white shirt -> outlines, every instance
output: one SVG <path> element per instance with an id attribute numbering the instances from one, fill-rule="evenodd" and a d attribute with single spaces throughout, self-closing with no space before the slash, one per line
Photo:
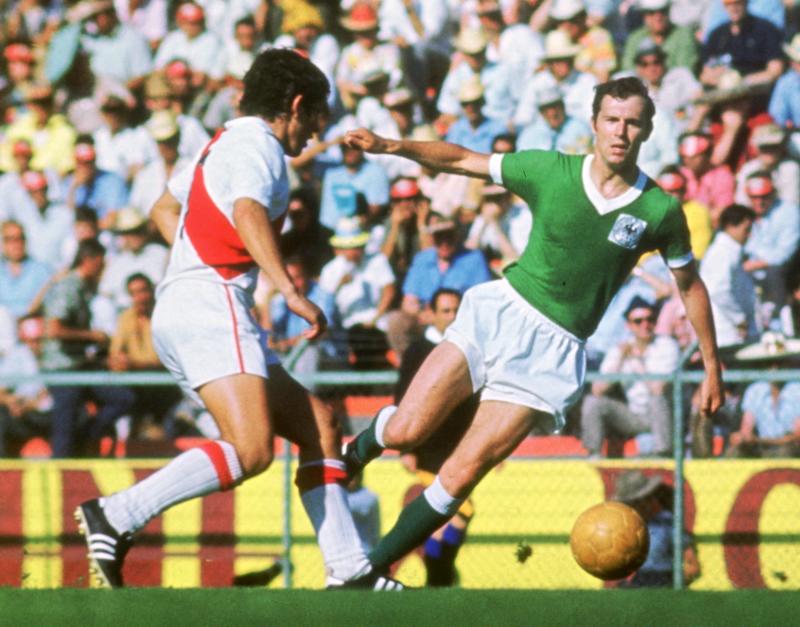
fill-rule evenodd
<path id="1" fill-rule="evenodd" d="M 382 0 L 378 11 L 379 23 L 379 39 L 386 41 L 392 41 L 397 37 L 401 37 L 412 46 L 423 41 L 438 48 L 444 53 L 448 53 L 450 32 L 448 26 L 449 12 L 445 0 L 414 0 L 414 7 L 423 27 L 423 36 L 419 35 L 414 28 L 403 0 Z"/>
<path id="2" fill-rule="evenodd" d="M 562 82 L 558 82 L 548 70 L 543 70 L 534 74 L 533 78 L 526 81 L 514 115 L 514 123 L 518 126 L 527 126 L 539 117 L 537 100 L 538 94 L 554 87 L 560 89 L 564 97 L 565 108 L 567 115 L 581 120 L 590 125 L 592 112 L 591 108 L 594 94 L 594 87 L 597 83 L 597 79 L 592 74 L 575 70 Z"/>
<path id="3" fill-rule="evenodd" d="M 224 76 L 225 58 L 224 49 L 218 37 L 210 31 L 204 31 L 191 40 L 179 29 L 168 33 L 161 43 L 155 56 L 154 63 L 156 69 L 161 69 L 174 59 L 181 59 L 187 62 L 193 70 L 200 71 L 214 79 L 220 79 Z"/>
<path id="4" fill-rule="evenodd" d="M 753 281 L 749 273 L 745 271 L 742 264 L 744 255 L 743 246 L 722 230 L 716 236 L 704 255 L 700 267 L 700 273 L 709 293 L 719 347 L 729 346 L 756 338 L 757 333 L 755 313 L 756 305 L 756 295 Z"/>
<path id="5" fill-rule="evenodd" d="M 103 126 L 94 133 L 95 148 L 97 155 L 96 163 L 98 168 L 116 173 L 127 181 L 130 175 L 131 168 L 140 168 L 158 156 L 154 151 L 154 143 L 148 132 L 142 126 L 124 129 L 115 134 L 111 133 L 107 126 Z"/>
<path id="6" fill-rule="evenodd" d="M 146 244 L 143 249 L 136 253 L 124 250 L 111 256 L 107 263 L 98 287 L 99 294 L 106 297 L 112 301 L 118 312 L 130 306 L 131 302 L 126 285 L 128 277 L 136 273 L 144 273 L 156 286 L 161 280 L 165 271 L 169 254 L 169 250 L 161 244 L 155 243 Z"/>
<path id="7" fill-rule="evenodd" d="M 158 159 L 151 162 L 139 171 L 133 180 L 128 204 L 137 209 L 144 215 L 149 215 L 153 206 L 166 188 L 168 177 L 163 159 Z M 179 157 L 173 169 L 176 174 L 193 163 L 190 159 Z"/>
<path id="8" fill-rule="evenodd" d="M 771 173 L 773 182 L 779 199 L 792 206 L 800 206 L 800 164 L 793 160 L 783 159 Z M 745 183 L 748 176 L 752 173 L 764 169 L 759 159 L 755 158 L 742 165 L 736 176 L 736 190 L 735 201 L 748 207 L 753 205 L 745 191 Z"/>
<path id="9" fill-rule="evenodd" d="M 27 252 L 31 257 L 48 264 L 54 268 L 62 268 L 64 264 L 61 257 L 62 242 L 72 236 L 74 220 L 74 211 L 64 204 L 58 203 L 50 203 L 43 214 L 39 210 L 31 198 L 27 194 L 23 200 L 12 208 L 10 217 L 22 225 L 27 239 Z"/>

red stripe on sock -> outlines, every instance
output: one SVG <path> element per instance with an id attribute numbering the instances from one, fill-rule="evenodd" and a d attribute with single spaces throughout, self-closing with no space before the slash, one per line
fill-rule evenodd
<path id="1" fill-rule="evenodd" d="M 347 481 L 347 473 L 342 469 L 325 465 L 314 465 L 312 466 L 305 466 L 298 469 L 296 475 L 295 483 L 301 493 L 303 493 L 320 486 L 328 484 L 338 483 L 344 485 Z"/>
<path id="2" fill-rule="evenodd" d="M 235 482 L 230 471 L 226 457 L 223 449 L 217 441 L 211 441 L 198 447 L 208 456 L 212 463 L 218 476 L 221 490 L 226 490 L 232 488 Z"/>

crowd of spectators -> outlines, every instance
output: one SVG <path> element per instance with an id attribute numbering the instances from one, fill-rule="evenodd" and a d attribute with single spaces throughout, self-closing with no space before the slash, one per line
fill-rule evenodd
<path id="1" fill-rule="evenodd" d="M 5 4 L 1 21 L 0 224 L 0 375 L 82 370 L 147 371 L 160 368 L 148 334 L 155 287 L 163 274 L 169 253 L 147 216 L 168 178 L 189 163 L 215 132 L 236 115 L 243 77 L 256 53 L 269 46 L 292 47 L 318 65 L 332 84 L 328 128 L 298 157 L 288 160 L 292 190 L 280 244 L 291 277 L 327 314 L 331 331 L 296 361 L 296 370 L 399 368 L 401 355 L 434 324 L 431 299 L 441 287 L 459 292 L 493 278 L 522 253 L 533 221 L 530 211 L 502 187 L 432 171 L 397 156 L 365 154 L 342 143 L 344 132 L 362 126 L 392 138 L 445 139 L 485 153 L 544 148 L 583 155 L 592 149 L 592 87 L 612 77 L 635 75 L 646 84 L 656 104 L 655 130 L 642 149 L 639 166 L 684 207 L 695 253 L 710 292 L 721 347 L 732 366 L 738 349 L 767 333 L 775 339 L 768 365 L 791 364 L 791 339 L 800 334 L 800 3 L 775 0 L 404 0 L 16 0 Z M 168 437 L 191 427 L 182 419 L 191 412 L 175 388 L 108 386 L 44 386 L 20 379 L 0 386 L 0 456 L 15 455 L 29 437 L 45 435 L 56 457 L 98 453 L 100 438 L 132 430 L 131 437 Z M 608 373 L 666 374 L 694 339 L 664 261 L 652 255 L 641 260 L 587 344 L 591 368 Z M 663 383 L 639 382 L 616 391 L 609 385 L 593 385 L 567 428 L 598 456 L 605 437 L 646 436 L 642 449 L 659 456 L 671 454 L 671 395 Z M 733 392 L 729 420 L 693 425 L 691 433 L 730 433 L 730 455 L 797 455 L 800 418 L 793 385 L 759 382 Z M 299 348 L 304 325 L 264 280 L 256 292 L 257 317 L 272 348 L 285 353 Z"/>

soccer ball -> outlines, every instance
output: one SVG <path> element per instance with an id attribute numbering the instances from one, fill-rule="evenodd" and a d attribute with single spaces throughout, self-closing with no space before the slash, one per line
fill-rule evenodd
<path id="1" fill-rule="evenodd" d="M 582 513 L 575 522 L 570 537 L 570 545 L 574 559 L 587 573 L 604 580 L 612 580 L 624 578 L 639 568 L 645 562 L 649 548 L 649 533 L 645 522 L 638 512 L 629 506 L 619 502 L 610 501 L 593 506 Z"/>

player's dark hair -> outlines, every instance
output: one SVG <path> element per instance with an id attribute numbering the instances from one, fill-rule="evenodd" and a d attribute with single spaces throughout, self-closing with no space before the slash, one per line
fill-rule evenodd
<path id="1" fill-rule="evenodd" d="M 731 204 L 721 212 L 719 220 L 719 227 L 721 231 L 730 226 L 738 226 L 747 220 L 755 221 L 756 215 L 753 210 L 745 206 L 738 204 Z"/>
<path id="2" fill-rule="evenodd" d="M 592 107 L 592 119 L 596 120 L 600 110 L 602 101 L 604 97 L 609 96 L 617 100 L 624 100 L 636 96 L 641 97 L 645 103 L 645 108 L 644 112 L 646 125 L 645 128 L 652 129 L 653 119 L 655 115 L 655 105 L 646 87 L 642 81 L 636 77 L 630 76 L 608 81 L 595 86 L 595 92 Z"/>
<path id="3" fill-rule="evenodd" d="M 104 256 L 106 251 L 105 247 L 96 239 L 92 238 L 79 242 L 72 266 L 72 270 L 76 268 L 86 259 Z"/>
<path id="4" fill-rule="evenodd" d="M 136 272 L 127 277 L 125 284 L 127 289 L 131 284 L 136 281 L 144 281 L 152 292 L 154 286 L 152 280 L 145 274 L 141 272 Z"/>
<path id="5" fill-rule="evenodd" d="M 244 91 L 240 104 L 241 114 L 260 116 L 268 120 L 272 120 L 291 111 L 292 102 L 299 95 L 303 96 L 301 107 L 305 115 L 328 114 L 327 99 L 330 89 L 326 76 L 309 60 L 291 49 L 269 49 L 259 54 L 244 77 Z"/>
<path id="6" fill-rule="evenodd" d="M 434 293 L 432 297 L 430 302 L 431 308 L 434 312 L 438 306 L 438 301 L 441 297 L 446 296 L 452 296 L 458 298 L 459 302 L 461 301 L 462 295 L 459 291 L 454 289 L 448 288 L 438 288 Z"/>

